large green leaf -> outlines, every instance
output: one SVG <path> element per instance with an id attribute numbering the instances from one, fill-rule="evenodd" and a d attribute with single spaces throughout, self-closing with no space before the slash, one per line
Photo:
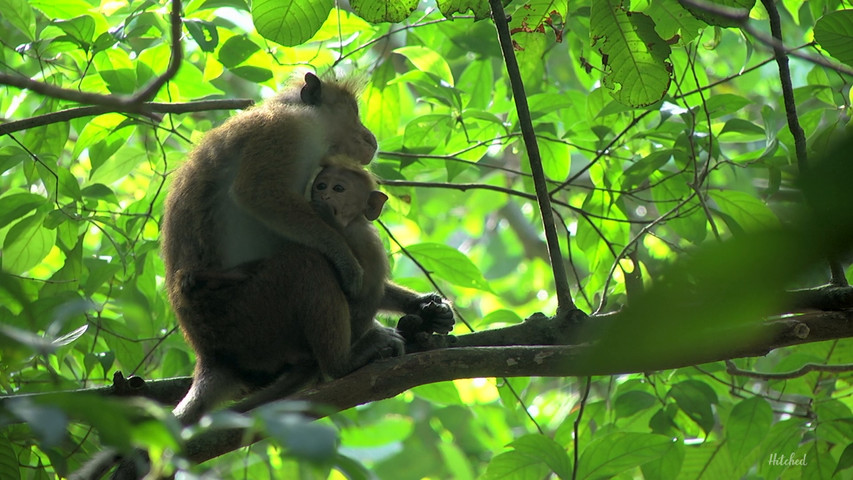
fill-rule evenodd
<path id="1" fill-rule="evenodd" d="M 429 243 L 414 244 L 405 248 L 428 272 L 434 273 L 439 278 L 459 286 L 478 289 L 490 292 L 490 287 L 477 266 L 465 255 L 458 250 L 443 244 Z"/>
<path id="2" fill-rule="evenodd" d="M 605 72 L 604 83 L 617 100 L 627 105 L 636 107 L 654 104 L 663 98 L 669 89 L 671 65 L 666 61 L 670 54 L 670 46 L 656 34 L 654 23 L 650 17 L 638 12 L 629 12 L 621 0 L 597 0 L 593 2 L 590 17 L 590 31 L 592 47 L 602 55 L 602 64 Z"/>
<path id="3" fill-rule="evenodd" d="M 734 406 L 730 414 L 725 431 L 728 448 L 733 459 L 745 457 L 765 439 L 770 429 L 773 419 L 773 413 L 769 404 L 763 399 L 759 397 L 747 398 Z"/>
<path id="4" fill-rule="evenodd" d="M 45 214 L 35 214 L 21 220 L 11 227 L 3 244 L 3 269 L 11 273 L 20 274 L 25 272 L 35 266 L 46 257 L 55 244 L 56 238 L 56 231 L 44 227 Z"/>
<path id="5" fill-rule="evenodd" d="M 580 458 L 577 478 L 590 479 L 614 476 L 627 470 L 644 464 L 662 457 L 671 449 L 676 446 L 673 438 L 655 434 L 619 432 L 596 437 L 584 450 Z"/>
<path id="6" fill-rule="evenodd" d="M 254 24 L 259 34 L 270 40 L 286 46 L 292 46 L 300 44 L 310 39 L 321 27 L 326 20 L 334 4 L 334 0 L 254 0 L 252 4 L 252 15 Z"/>
<path id="7" fill-rule="evenodd" d="M 350 3 L 356 14 L 371 23 L 388 22 L 401 22 L 408 18 L 411 13 L 417 8 L 418 0 L 353 0 Z"/>
<path id="8" fill-rule="evenodd" d="M 814 30 L 815 40 L 835 58 L 849 65 L 853 65 L 853 10 L 849 9 L 829 13 L 819 19 L 815 25 Z"/>

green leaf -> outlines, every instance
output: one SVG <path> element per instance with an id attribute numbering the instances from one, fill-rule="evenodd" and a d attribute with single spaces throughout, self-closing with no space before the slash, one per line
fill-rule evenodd
<path id="1" fill-rule="evenodd" d="M 442 14 L 446 17 L 450 18 L 455 12 L 463 15 L 467 14 L 470 10 L 473 14 L 476 20 L 489 18 L 491 11 L 488 0 L 437 0 L 437 5 Z"/>
<path id="2" fill-rule="evenodd" d="M 669 71 L 671 67 L 667 60 L 671 52 L 668 44 L 655 33 L 655 24 L 647 15 L 637 12 L 628 12 L 620 0 L 601 0 L 593 2 L 590 17 L 590 31 L 592 47 L 602 54 L 602 62 L 605 73 L 603 80 L 605 85 L 616 99 L 623 104 L 636 107 L 651 105 L 661 100 L 668 90 L 671 80 Z"/>
<path id="3" fill-rule="evenodd" d="M 67 20 L 58 20 L 54 23 L 65 32 L 76 44 L 82 48 L 87 49 L 92 43 L 94 36 L 96 25 L 94 18 L 88 15 L 83 15 Z"/>
<path id="4" fill-rule="evenodd" d="M 26 36 L 29 41 L 36 40 L 35 33 L 36 25 L 35 20 L 35 16 L 33 12 L 33 8 L 27 0 L 0 0 L 0 16 Z"/>
<path id="5" fill-rule="evenodd" d="M 671 449 L 675 447 L 674 438 L 655 434 L 618 432 L 607 435 L 599 435 L 584 449 L 579 461 L 578 478 L 599 478 L 610 477 L 639 466 L 662 457 Z"/>
<path id="6" fill-rule="evenodd" d="M 458 390 L 453 382 L 439 382 L 430 384 L 418 386 L 411 389 L 414 394 L 435 404 L 441 404 L 445 405 L 452 404 L 461 404 L 463 403 Z"/>
<path id="7" fill-rule="evenodd" d="M 341 429 L 341 438 L 343 443 L 351 447 L 362 448 L 380 447 L 404 441 L 406 438 L 410 437 L 414 429 L 414 422 L 410 418 L 399 416 L 387 416 L 375 420 L 365 424 Z"/>
<path id="8" fill-rule="evenodd" d="M 728 16 L 723 16 L 707 12 L 699 8 L 694 7 L 689 4 L 683 4 L 694 16 L 710 25 L 724 27 L 735 27 L 739 26 L 739 21 Z M 715 0 L 713 5 L 718 5 L 722 7 L 727 7 L 731 9 L 739 9 L 744 21 L 748 20 L 749 13 L 755 4 L 755 0 Z"/>
<path id="9" fill-rule="evenodd" d="M 706 99 L 705 107 L 711 119 L 722 116 L 736 113 L 752 102 L 743 96 L 723 93 L 712 95 Z"/>
<path id="10" fill-rule="evenodd" d="M 227 40 L 221 47 L 218 55 L 218 59 L 225 67 L 230 69 L 239 65 L 245 61 L 252 55 L 260 50 L 259 46 L 245 36 L 233 36 Z"/>
<path id="11" fill-rule="evenodd" d="M 392 62 L 384 62 L 374 71 L 372 80 L 360 97 L 364 107 L 361 111 L 365 125 L 380 138 L 384 138 L 396 136 L 400 127 L 401 109 L 401 86 L 396 84 L 389 84 L 394 78 L 395 74 Z"/>
<path id="12" fill-rule="evenodd" d="M 653 407 L 657 403 L 655 397 L 647 392 L 637 390 L 624 393 L 618 396 L 614 403 L 614 408 L 617 418 L 626 418 Z"/>
<path id="13" fill-rule="evenodd" d="M 331 10 L 335 5 L 334 0 L 253 0 L 251 12 L 254 24 L 259 34 L 268 39 L 285 46 L 293 46 L 301 44 L 313 37 L 319 30 L 328 17 Z"/>
<path id="14" fill-rule="evenodd" d="M 712 405 L 718 402 L 716 395 L 712 389 L 704 382 L 697 380 L 686 380 L 675 385 L 671 388 L 669 394 L 676 402 L 679 408 L 683 411 L 703 429 L 706 433 L 710 433 L 714 426 L 716 421 L 712 408 Z"/>
<path id="15" fill-rule="evenodd" d="M 723 191 L 712 191 L 708 194 L 714 199 L 721 211 L 731 219 L 741 231 L 753 232 L 775 228 L 781 224 L 776 216 L 764 202 L 744 192 L 731 190 Z"/>
<path id="16" fill-rule="evenodd" d="M 407 19 L 412 12 L 414 12 L 418 5 L 418 0 L 352 0 L 350 4 L 356 14 L 365 20 L 371 23 L 389 22 L 396 23 L 402 22 Z"/>
<path id="17" fill-rule="evenodd" d="M 622 185 L 628 188 L 635 187 L 649 180 L 649 177 L 660 169 L 670 161 L 673 155 L 673 150 L 665 149 L 661 149 L 652 152 L 648 155 L 638 160 L 628 167 L 624 172 L 625 179 Z"/>
<path id="18" fill-rule="evenodd" d="M 567 143 L 545 139 L 539 139 L 538 143 L 544 172 L 549 179 L 560 181 L 567 180 L 571 166 L 571 149 Z"/>
<path id="19" fill-rule="evenodd" d="M 49 201 L 43 196 L 31 193 L 14 193 L 0 197 L 0 228 L 4 227 L 12 221 L 25 215 Z"/>
<path id="20" fill-rule="evenodd" d="M 406 247 L 407 252 L 413 256 L 427 271 L 444 280 L 459 286 L 487 291 L 492 290 L 480 271 L 469 258 L 457 250 L 446 245 L 434 243 L 422 243 Z"/>
<path id="21" fill-rule="evenodd" d="M 483 479 L 527 479 L 546 478 L 551 471 L 561 478 L 571 478 L 572 469 L 570 460 L 565 449 L 547 436 L 536 434 L 529 434 L 519 438 L 510 444 L 512 450 L 501 454 L 491 460 Z"/>
<path id="22" fill-rule="evenodd" d="M 752 397 L 744 400 L 735 405 L 731 412 L 725 429 L 727 444 L 732 460 L 736 462 L 748 457 L 749 453 L 765 439 L 773 421 L 773 412 L 768 402 L 759 397 Z"/>
<path id="23" fill-rule="evenodd" d="M 204 52 L 214 52 L 219 43 L 219 38 L 215 23 L 198 19 L 184 19 L 184 24 L 193 39 Z"/>
<path id="24" fill-rule="evenodd" d="M 525 455 L 515 450 L 502 453 L 492 458 L 488 465 L 485 473 L 482 477 L 483 480 L 529 480 L 547 478 L 551 471 L 540 459 Z"/>
<path id="25" fill-rule="evenodd" d="M 283 414 L 275 409 L 276 405 L 270 405 L 271 408 L 264 408 L 259 411 L 265 431 L 273 438 L 277 440 L 287 448 L 287 454 L 296 457 L 318 462 L 328 461 L 336 455 L 337 434 L 331 427 L 311 422 L 305 417 L 291 413 Z"/>
<path id="26" fill-rule="evenodd" d="M 428 114 L 414 119 L 406 125 L 403 141 L 404 146 L 407 150 L 425 153 L 429 153 L 445 144 L 454 124 L 452 117 L 445 114 Z"/>
<path id="27" fill-rule="evenodd" d="M 837 475 L 838 473 L 851 467 L 853 467 L 853 443 L 849 443 L 845 448 L 842 453 L 838 461 L 835 471 L 833 472 L 833 476 Z"/>
<path id="28" fill-rule="evenodd" d="M 727 121 L 720 133 L 721 138 L 725 135 L 724 141 L 729 142 L 749 142 L 763 140 L 766 138 L 765 130 L 758 125 L 749 121 L 737 118 L 734 118 Z"/>
<path id="29" fill-rule="evenodd" d="M 394 52 L 405 57 L 421 71 L 426 73 L 430 73 L 434 75 L 451 86 L 454 85 L 453 75 L 449 65 L 443 57 L 433 50 L 429 48 L 421 46 L 411 46 L 409 47 L 403 47 L 395 49 Z"/>
<path id="30" fill-rule="evenodd" d="M 853 66 L 853 10 L 847 9 L 829 13 L 820 18 L 816 23 L 814 29 L 814 35 L 815 39 L 822 48 L 826 50 L 834 57 L 840 61 Z"/>
<path id="31" fill-rule="evenodd" d="M 132 94 L 137 88 L 137 83 L 136 72 L 134 65 L 126 51 L 122 49 L 110 49 L 100 51 L 94 55 L 94 64 L 99 74 L 112 94 Z"/>
<path id="32" fill-rule="evenodd" d="M 6 236 L 3 247 L 3 269 L 14 274 L 22 274 L 39 264 L 47 255 L 56 243 L 56 231 L 44 227 L 43 222 L 46 216 L 45 214 L 36 214 L 25 218 L 13 225 Z"/>
<path id="33" fill-rule="evenodd" d="M 16 455 L 12 444 L 5 435 L 0 435 L 0 478 L 12 480 L 20 480 L 21 476 L 20 465 Z"/>

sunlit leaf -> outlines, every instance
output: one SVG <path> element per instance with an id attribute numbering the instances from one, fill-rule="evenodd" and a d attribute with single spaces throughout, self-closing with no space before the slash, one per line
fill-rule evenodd
<path id="1" fill-rule="evenodd" d="M 32 4 L 25 0 L 0 0 L 0 12 L 2 12 L 2 17 L 22 33 L 26 35 L 29 40 L 35 40 L 35 21 Z"/>
<path id="2" fill-rule="evenodd" d="M 325 21 L 334 5 L 333 0 L 256 0 L 251 3 L 253 22 L 259 34 L 282 45 L 289 46 L 297 45 L 310 39 L 320 28 Z"/>
<path id="3" fill-rule="evenodd" d="M 13 225 L 6 236 L 3 246 L 3 269 L 13 273 L 22 273 L 37 265 L 50 251 L 55 244 L 56 236 L 56 231 L 45 228 L 43 224 L 45 216 L 41 214 L 37 214 L 24 218 Z"/>
<path id="4" fill-rule="evenodd" d="M 355 13 L 367 21 L 372 23 L 385 22 L 401 22 L 407 18 L 416 8 L 418 4 L 418 0 L 405 0 L 401 1 L 389 0 L 352 0 L 351 5 Z"/>
<path id="5" fill-rule="evenodd" d="M 620 0 L 594 1 L 590 18 L 592 46 L 602 55 L 602 63 L 605 73 L 603 80 L 605 84 L 616 99 L 627 105 L 634 106 L 650 105 L 662 99 L 669 89 L 670 81 L 668 58 L 671 50 L 664 40 L 659 37 L 654 28 L 654 22 L 647 16 L 638 12 L 628 12 Z"/>
<path id="6" fill-rule="evenodd" d="M 423 243 L 405 247 L 407 252 L 413 256 L 428 272 L 433 273 L 439 278 L 460 286 L 489 291 L 490 287 L 479 270 L 469 258 L 456 249 L 445 245 L 432 243 Z"/>

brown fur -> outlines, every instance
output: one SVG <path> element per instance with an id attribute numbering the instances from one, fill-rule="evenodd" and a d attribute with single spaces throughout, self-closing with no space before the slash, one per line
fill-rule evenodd
<path id="1" fill-rule="evenodd" d="M 251 388 L 269 383 L 290 366 L 302 362 L 291 353 L 275 328 L 280 316 L 348 318 L 348 314 L 334 296 L 361 292 L 363 270 L 341 234 L 317 215 L 304 195 L 315 174 L 333 154 L 344 154 L 361 164 L 369 163 L 376 151 L 376 138 L 361 124 L 351 84 L 320 81 L 315 75 L 306 73 L 303 84 L 293 85 L 263 104 L 236 115 L 206 135 L 174 177 L 167 200 L 162 227 L 162 244 L 169 298 L 186 338 L 198 356 L 194 385 L 178 411 L 188 423 L 222 398 L 233 398 L 246 383 Z M 316 281 L 301 283 L 299 277 L 277 275 L 276 268 L 298 262 L 294 267 L 305 274 L 317 270 Z M 302 287 L 312 292 L 321 291 L 331 299 L 328 306 L 302 302 Z"/>

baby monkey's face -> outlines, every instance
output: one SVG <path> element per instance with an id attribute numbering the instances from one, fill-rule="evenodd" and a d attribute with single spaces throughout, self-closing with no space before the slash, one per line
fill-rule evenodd
<path id="1" fill-rule="evenodd" d="M 312 184 L 311 197 L 312 201 L 319 201 L 328 206 L 335 219 L 341 227 L 346 228 L 352 222 L 362 217 L 370 221 L 374 220 L 378 217 L 387 198 L 385 194 L 373 189 L 373 184 L 368 174 L 361 170 L 337 166 L 330 166 L 323 169 Z"/>

